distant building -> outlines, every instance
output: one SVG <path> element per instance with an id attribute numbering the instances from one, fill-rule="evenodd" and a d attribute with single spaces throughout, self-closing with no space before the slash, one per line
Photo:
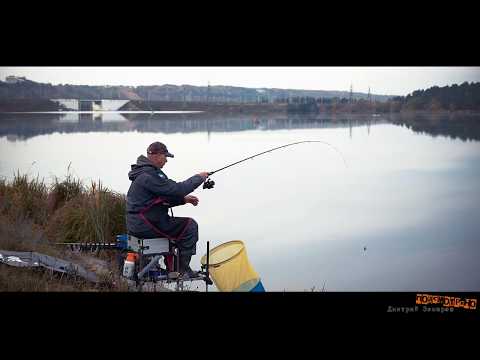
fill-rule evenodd
<path id="1" fill-rule="evenodd" d="M 11 75 L 12 76 L 7 76 L 5 80 L 7 84 L 8 83 L 11 84 L 16 83 L 23 82 L 27 80 L 26 77 L 18 77 Z"/>
<path id="2" fill-rule="evenodd" d="M 116 111 L 131 100 L 118 100 L 96 99 L 91 100 L 81 99 L 49 99 L 62 105 L 66 108 L 70 110 L 79 111 Z"/>

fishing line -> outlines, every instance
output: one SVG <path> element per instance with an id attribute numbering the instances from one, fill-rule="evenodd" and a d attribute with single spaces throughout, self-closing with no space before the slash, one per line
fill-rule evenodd
<path id="1" fill-rule="evenodd" d="M 302 141 L 291 143 L 270 149 L 260 153 L 251 156 L 233 163 L 216 170 L 208 173 L 210 176 L 218 172 L 245 161 L 256 157 L 266 153 L 290 146 L 303 143 L 321 143 L 326 145 L 334 149 L 341 157 L 346 167 L 348 168 L 347 162 L 341 152 L 335 147 L 329 143 L 324 141 L 316 140 L 310 140 L 306 141 Z M 207 178 L 203 186 L 204 190 L 205 188 L 209 189 L 214 187 L 215 182 Z"/>

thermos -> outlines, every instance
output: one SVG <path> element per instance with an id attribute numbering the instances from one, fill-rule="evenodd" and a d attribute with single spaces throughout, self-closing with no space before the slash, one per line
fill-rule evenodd
<path id="1" fill-rule="evenodd" d="M 124 262 L 123 271 L 123 276 L 127 278 L 132 278 L 134 273 L 135 265 L 135 263 L 138 257 L 138 254 L 131 252 L 127 253 L 127 257 Z"/>

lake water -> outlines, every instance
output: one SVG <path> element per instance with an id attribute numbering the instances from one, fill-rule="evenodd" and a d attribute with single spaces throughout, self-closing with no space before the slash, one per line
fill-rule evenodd
<path id="1" fill-rule="evenodd" d="M 401 126 L 382 116 L 301 117 L 246 115 L 220 117 L 202 113 L 128 113 L 72 114 L 4 114 L 0 116 L 0 176 L 11 179 L 15 171 L 45 178 L 48 183 L 55 176 L 64 177 L 70 164 L 70 172 L 86 182 L 101 179 L 104 184 L 115 191 L 126 193 L 130 183 L 127 176 L 130 166 L 152 141 L 163 141 L 175 156 L 163 168 L 170 178 L 179 181 L 201 171 L 212 171 L 256 153 L 292 142 L 307 140 L 320 140 L 330 143 L 340 151 L 347 164 L 337 152 L 323 144 L 300 144 L 266 154 L 220 172 L 212 177 L 216 184 L 214 189 L 204 190 L 200 187 L 193 193 L 201 199 L 198 207 L 187 205 L 173 209 L 175 215 L 195 217 L 200 227 L 200 240 L 192 263 L 197 269 L 209 239 L 211 248 L 230 240 L 244 240 L 250 261 L 261 277 L 267 291 L 308 291 L 312 290 L 344 291 L 480 291 L 480 143 L 463 125 L 450 133 L 443 120 L 421 119 L 415 124 L 428 124 L 425 128 Z"/>

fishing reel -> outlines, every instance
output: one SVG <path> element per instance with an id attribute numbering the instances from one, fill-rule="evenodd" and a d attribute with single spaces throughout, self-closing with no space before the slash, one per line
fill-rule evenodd
<path id="1" fill-rule="evenodd" d="M 207 178 L 203 185 L 203 189 L 212 189 L 214 187 L 215 183 L 214 181 L 209 178 Z"/>

